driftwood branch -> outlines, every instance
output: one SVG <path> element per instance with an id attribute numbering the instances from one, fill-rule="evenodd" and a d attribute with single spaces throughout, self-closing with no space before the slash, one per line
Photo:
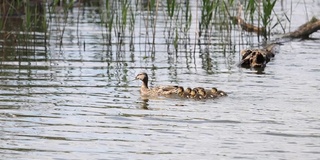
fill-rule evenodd
<path id="1" fill-rule="evenodd" d="M 282 38 L 300 38 L 304 39 L 309 38 L 309 37 L 311 34 L 320 30 L 320 20 L 316 19 L 318 18 L 313 17 L 311 20 L 302 25 L 296 30 L 292 32 L 290 32 L 284 35 Z M 251 24 L 250 23 L 246 23 L 242 18 L 238 17 L 230 17 L 234 24 L 239 24 L 242 29 L 243 30 L 249 32 L 254 32 L 258 34 L 259 35 L 263 35 L 267 32 L 266 31 L 264 27 L 258 27 Z"/>
<path id="2" fill-rule="evenodd" d="M 320 20 L 316 19 L 318 18 L 313 17 L 310 21 L 302 25 L 296 30 L 292 32 L 287 33 L 284 37 L 287 38 L 300 38 L 305 39 L 309 38 L 309 36 L 313 33 L 318 31 L 319 29 L 320 31 Z"/>
<path id="3" fill-rule="evenodd" d="M 251 24 L 245 22 L 242 18 L 238 17 L 233 17 L 233 16 L 229 18 L 234 22 L 232 23 L 240 25 L 241 29 L 248 32 L 254 32 L 258 34 L 259 35 L 264 35 L 266 31 L 264 27 L 257 27 Z"/>

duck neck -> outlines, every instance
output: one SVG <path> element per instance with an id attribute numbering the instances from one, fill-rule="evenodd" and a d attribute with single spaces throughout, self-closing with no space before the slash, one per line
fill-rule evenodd
<path id="1" fill-rule="evenodd" d="M 148 86 L 148 79 L 143 79 L 142 82 L 143 82 L 141 88 L 141 90 L 148 90 L 149 89 Z"/>

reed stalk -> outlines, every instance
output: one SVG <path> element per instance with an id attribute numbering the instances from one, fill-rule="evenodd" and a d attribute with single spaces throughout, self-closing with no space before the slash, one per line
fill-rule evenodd
<path id="1" fill-rule="evenodd" d="M 268 35 L 270 38 L 270 29 L 271 15 L 276 2 L 276 0 L 263 0 L 263 15 L 261 15 L 262 24 L 265 29 L 269 28 L 268 29 L 268 31 L 264 33 L 264 38 L 268 39 L 267 38 Z"/>
<path id="2" fill-rule="evenodd" d="M 204 29 L 207 30 L 209 29 L 209 26 L 212 20 L 213 15 L 215 7 L 215 4 L 216 2 L 209 0 L 202 0 L 202 4 L 201 17 L 201 21 L 199 27 L 201 32 L 201 30 L 203 25 L 204 25 Z"/>
<path id="3" fill-rule="evenodd" d="M 128 0 L 125 0 L 121 1 L 121 31 L 122 35 L 124 34 L 126 29 L 127 23 L 127 18 L 130 4 Z"/>
<path id="4" fill-rule="evenodd" d="M 190 0 L 186 0 L 185 7 L 186 8 L 185 15 L 185 25 L 184 32 L 188 32 L 190 28 L 192 20 L 192 16 L 190 8 Z"/>
<path id="5" fill-rule="evenodd" d="M 134 51 L 134 43 L 133 41 L 134 37 L 135 25 L 136 21 L 136 17 L 135 13 L 132 8 L 133 8 L 131 5 L 130 10 L 130 14 L 129 25 L 130 23 L 129 27 L 129 31 L 131 36 L 130 37 L 130 51 Z"/>

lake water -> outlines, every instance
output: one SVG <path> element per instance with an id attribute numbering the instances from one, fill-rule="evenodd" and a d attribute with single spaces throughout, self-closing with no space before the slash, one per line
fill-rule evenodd
<path id="1" fill-rule="evenodd" d="M 235 25 L 230 39 L 224 37 L 226 33 L 218 29 L 213 31 L 208 45 L 194 45 L 197 22 L 193 19 L 186 45 L 180 45 L 177 53 L 173 44 L 174 36 L 166 30 L 164 19 L 159 14 L 155 37 L 155 44 L 152 46 L 152 27 L 146 27 L 146 11 L 137 11 L 137 18 L 135 24 L 135 32 L 125 38 L 122 46 L 115 43 L 121 40 L 114 37 L 110 40 L 113 44 L 108 44 L 107 32 L 99 17 L 98 6 L 87 6 L 69 11 L 67 20 L 63 19 L 64 14 L 54 14 L 48 22 L 47 35 L 40 31 L 33 32 L 35 38 L 29 41 L 37 45 L 16 47 L 13 51 L 2 50 L 7 47 L 2 45 L 1 57 L 7 57 L 1 61 L 0 90 L 0 151 L 1 159 L 155 159 L 320 159 L 320 52 L 320 32 L 312 34 L 313 39 L 289 41 L 279 47 L 279 52 L 261 74 L 251 69 L 238 68 L 239 50 L 259 44 L 255 34 L 244 33 L 239 39 L 239 30 Z M 140 81 L 134 80 L 135 76 L 142 71 L 149 73 L 151 86 L 164 85 L 179 85 L 187 87 L 203 86 L 207 88 L 216 87 L 227 92 L 229 96 L 214 100 L 200 101 L 165 98 L 142 100 L 139 94 Z M 285 1 L 284 11 L 290 13 L 291 25 L 287 22 L 285 26 L 287 31 L 295 29 L 313 15 L 320 18 L 320 2 L 313 1 L 305 4 L 299 1 Z M 195 18 L 197 11 L 196 4 L 192 3 L 191 12 Z M 277 1 L 275 12 L 280 13 L 282 8 Z M 282 33 L 278 25 L 275 31 Z M 294 12 L 289 12 L 291 4 Z M 44 36 L 48 37 L 44 43 Z"/>

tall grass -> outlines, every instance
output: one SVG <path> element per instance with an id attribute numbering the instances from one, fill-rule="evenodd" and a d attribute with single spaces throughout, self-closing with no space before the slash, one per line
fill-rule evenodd
<path id="1" fill-rule="evenodd" d="M 46 27 L 45 12 L 44 7 L 37 3 L 26 3 L 22 0 L 14 0 L 10 1 L 0 1 L 0 9 L 0 38 L 2 42 L 1 48 L 2 50 L 2 56 L 4 60 L 8 56 L 17 54 L 18 52 L 22 53 L 28 57 L 29 51 L 35 51 L 36 41 L 32 39 L 36 39 L 36 32 L 40 31 L 45 33 Z M 17 55 L 18 59 L 23 55 L 19 54 Z"/>

